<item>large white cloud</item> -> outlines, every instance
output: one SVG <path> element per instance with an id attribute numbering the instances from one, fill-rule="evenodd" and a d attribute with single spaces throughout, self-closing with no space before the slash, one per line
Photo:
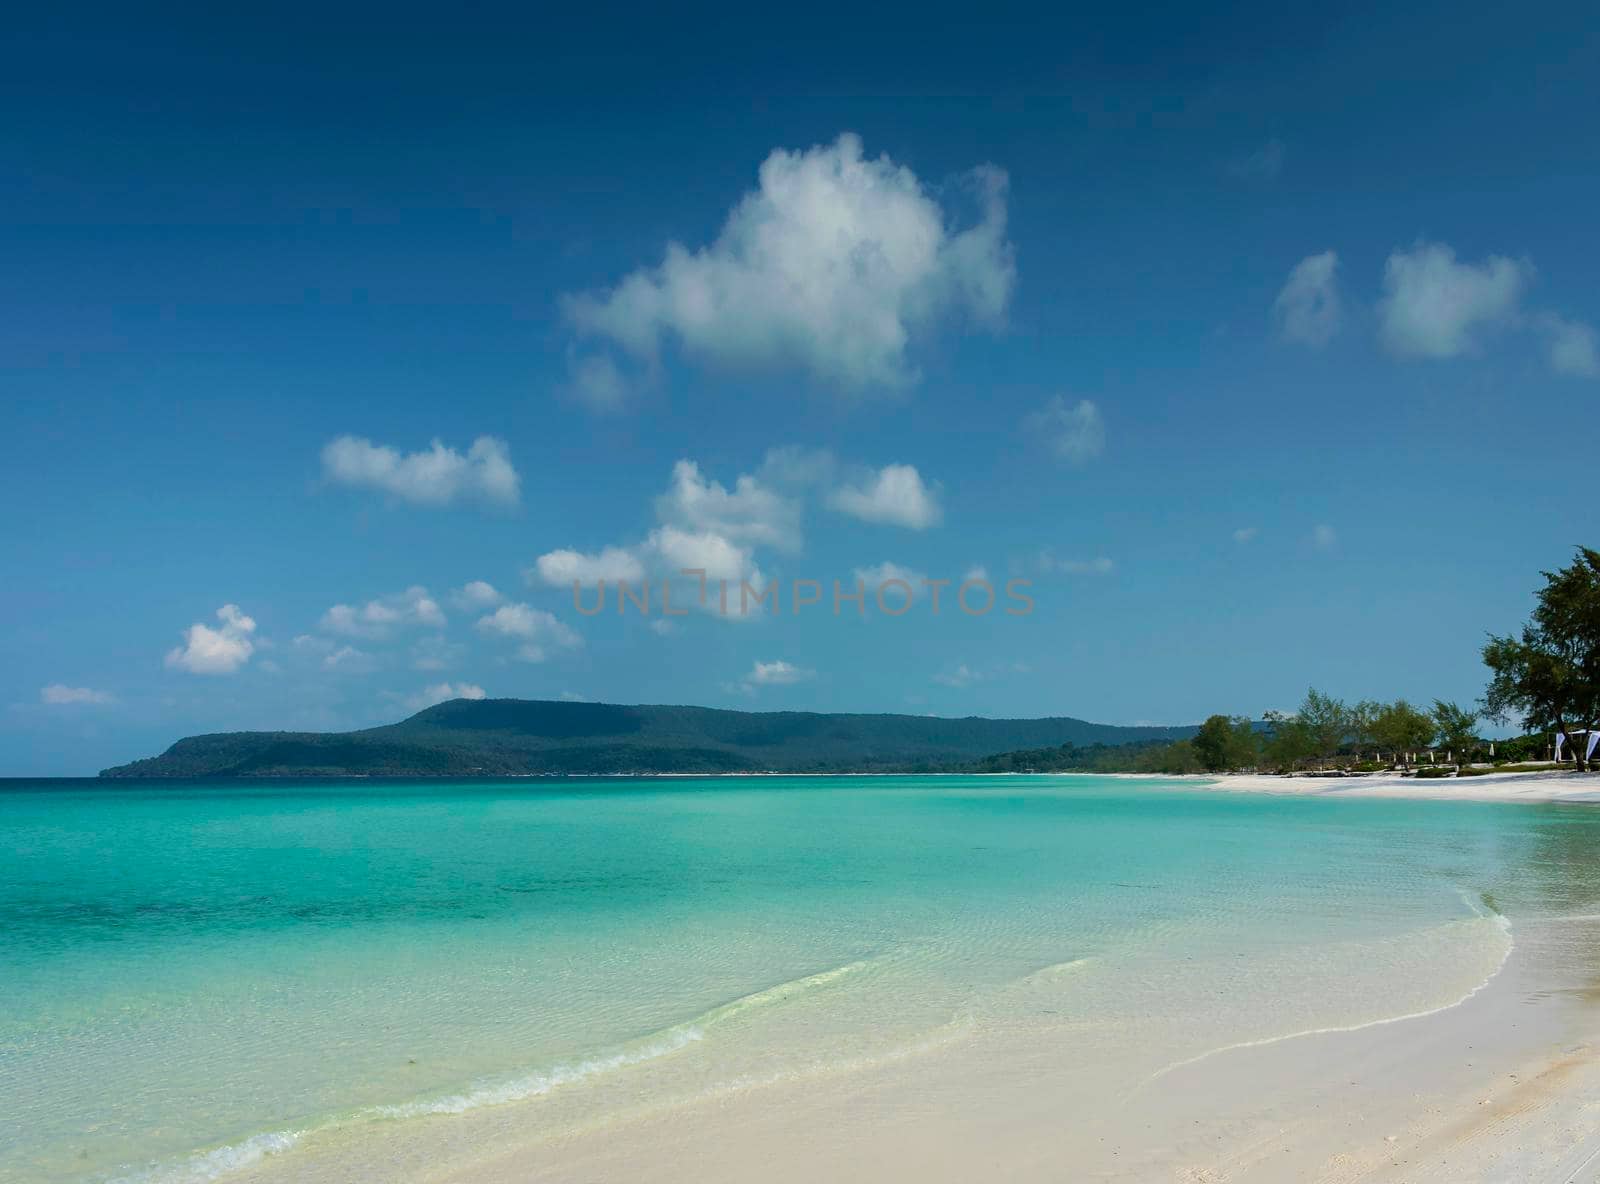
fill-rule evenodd
<path id="1" fill-rule="evenodd" d="M 1336 252 L 1331 250 L 1304 258 L 1291 271 L 1274 304 L 1274 313 L 1282 337 L 1286 340 L 1319 348 L 1327 344 L 1338 331 L 1341 319 L 1341 301 L 1336 278 L 1338 259 Z"/>
<path id="2" fill-rule="evenodd" d="M 427 450 L 401 454 L 397 449 L 347 434 L 330 441 L 321 452 L 324 475 L 329 481 L 346 486 L 375 489 L 412 503 L 439 506 L 470 498 L 508 506 L 519 501 L 520 480 L 504 441 L 490 436 L 479 436 L 464 455 L 435 438 Z"/>
<path id="3" fill-rule="evenodd" d="M 1385 266 L 1384 294 L 1378 306 L 1381 338 L 1386 347 L 1396 355 L 1435 358 L 1452 358 L 1474 349 L 1483 331 L 1509 322 L 1516 317 L 1519 301 L 1533 273 L 1528 262 L 1493 255 L 1479 265 L 1457 262 L 1454 250 L 1446 244 L 1419 243 L 1413 250 L 1392 252 Z"/>
<path id="4" fill-rule="evenodd" d="M 978 221 L 962 230 L 913 172 L 886 157 L 865 158 L 859 137 L 844 133 L 832 144 L 801 151 L 774 150 L 759 169 L 759 187 L 736 204 L 715 241 L 696 250 L 670 242 L 660 265 L 635 271 L 610 290 L 568 296 L 564 312 L 581 337 L 608 342 L 648 368 L 655 365 L 664 339 L 676 339 L 687 353 L 724 366 L 749 369 L 795 366 L 819 378 L 850 388 L 905 386 L 918 378 L 907 348 L 942 322 L 959 315 L 992 325 L 1002 321 L 1014 284 L 1013 251 L 1005 236 L 1007 177 L 997 167 L 980 166 L 968 178 L 981 206 Z M 614 406 L 621 397 L 622 376 L 607 354 L 574 356 L 577 390 L 597 406 Z"/>
<path id="5" fill-rule="evenodd" d="M 890 464 L 853 483 L 842 485 L 833 492 L 829 503 L 834 509 L 865 521 L 902 526 L 918 530 L 938 525 L 943 515 L 936 495 L 923 480 L 917 469 L 910 464 Z"/>
<path id="6" fill-rule="evenodd" d="M 251 638 L 258 625 L 234 604 L 226 604 L 217 610 L 216 615 L 221 624 L 214 628 L 200 622 L 194 623 L 184 631 L 184 644 L 169 651 L 165 658 L 166 666 L 198 674 L 232 674 L 248 662 L 256 647 Z"/>
<path id="7" fill-rule="evenodd" d="M 1031 436 L 1039 440 L 1056 456 L 1072 465 L 1082 465 L 1102 454 L 1105 445 L 1106 431 L 1103 417 L 1096 403 L 1085 399 L 1069 405 L 1062 396 L 1054 396 L 1044 407 L 1028 416 L 1023 423 L 1024 430 Z"/>
<path id="8" fill-rule="evenodd" d="M 413 586 L 401 593 L 368 601 L 364 605 L 335 604 L 323 614 L 320 625 L 324 631 L 349 636 L 373 638 L 385 637 L 397 628 L 408 627 L 444 628 L 447 622 L 441 608 L 424 586 Z"/>
<path id="9" fill-rule="evenodd" d="M 502 605 L 493 612 L 479 619 L 475 625 L 483 632 L 511 639 L 519 643 L 517 655 L 522 661 L 541 662 L 547 658 L 551 648 L 571 648 L 581 645 L 581 637 L 550 612 L 519 602 Z"/>

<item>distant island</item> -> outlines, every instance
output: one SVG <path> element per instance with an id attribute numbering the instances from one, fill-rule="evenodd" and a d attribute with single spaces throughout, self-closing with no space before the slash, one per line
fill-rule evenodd
<path id="1" fill-rule="evenodd" d="M 518 699 L 456 700 L 440 703 L 396 724 L 345 733 L 241 732 L 193 736 L 178 741 L 163 754 L 101 771 L 106 778 L 351 776 L 424 777 L 562 774 L 918 772 L 980 770 L 997 754 L 1023 750 L 1094 750 L 1143 748 L 1193 737 L 1197 727 L 1122 727 L 1065 717 L 1030 719 L 944 718 L 914 715 L 736 711 L 688 706 L 640 706 Z"/>

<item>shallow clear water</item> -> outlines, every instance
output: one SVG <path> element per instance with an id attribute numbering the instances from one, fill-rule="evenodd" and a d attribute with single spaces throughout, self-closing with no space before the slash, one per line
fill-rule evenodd
<path id="1" fill-rule="evenodd" d="M 1570 807 L 1295 798 L 1208 793 L 1129 778 L 912 778 L 175 785 L 0 784 L 0 1180 L 212 1179 L 315 1133 L 546 1098 L 586 1091 L 585 1118 L 665 1092 L 692 1093 L 887 1056 L 987 1026 L 1069 1022 L 1103 1035 L 1138 1029 L 1170 1061 L 1226 1043 L 1446 1006 L 1484 981 L 1503 960 L 1518 919 L 1600 912 L 1600 811 Z"/>

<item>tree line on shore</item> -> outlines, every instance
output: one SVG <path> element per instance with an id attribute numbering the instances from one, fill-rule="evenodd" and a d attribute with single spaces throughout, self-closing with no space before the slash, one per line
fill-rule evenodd
<path id="1" fill-rule="evenodd" d="M 1533 614 L 1517 634 L 1490 635 L 1480 654 L 1491 676 L 1481 703 L 1470 709 L 1440 698 L 1425 707 L 1404 700 L 1345 702 L 1312 688 L 1294 713 L 1268 712 L 1258 721 L 1242 715 L 1213 714 L 1192 738 L 1165 744 L 1075 747 L 1004 753 L 977 763 L 977 771 L 1062 771 L 1188 773 L 1254 770 L 1280 772 L 1333 767 L 1359 772 L 1418 765 L 1420 776 L 1474 766 L 1550 760 L 1558 732 L 1574 739 L 1570 753 L 1577 768 L 1587 770 L 1586 733 L 1600 728 L 1600 551 L 1578 547 L 1574 563 L 1544 576 Z M 1490 742 L 1476 734 L 1482 721 L 1520 723 L 1523 735 Z"/>

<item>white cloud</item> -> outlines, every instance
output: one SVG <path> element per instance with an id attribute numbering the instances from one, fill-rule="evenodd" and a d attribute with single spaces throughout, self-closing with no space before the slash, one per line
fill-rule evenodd
<path id="1" fill-rule="evenodd" d="M 1081 465 L 1100 455 L 1104 449 L 1106 434 L 1103 418 L 1097 405 L 1089 400 L 1081 400 L 1070 406 L 1062 396 L 1054 396 L 1044 407 L 1028 416 L 1023 422 L 1023 427 L 1030 435 L 1040 439 L 1056 456 L 1074 465 Z"/>
<path id="2" fill-rule="evenodd" d="M 329 481 L 346 486 L 375 489 L 415 504 L 443 506 L 462 498 L 509 505 L 519 501 L 519 477 L 510 460 L 506 442 L 490 436 L 478 436 L 464 456 L 435 438 L 428 450 L 404 454 L 391 447 L 377 445 L 365 438 L 347 435 L 330 441 L 321 452 L 324 474 Z"/>
<path id="3" fill-rule="evenodd" d="M 1558 373 L 1581 377 L 1600 377 L 1600 338 L 1593 327 L 1583 323 L 1566 319 L 1552 313 L 1543 313 L 1536 318 L 1536 324 L 1547 340 L 1549 365 Z"/>
<path id="4" fill-rule="evenodd" d="M 1384 295 L 1378 306 L 1381 337 L 1386 347 L 1397 355 L 1436 358 L 1454 357 L 1476 348 L 1479 331 L 1514 320 L 1519 300 L 1533 273 L 1529 263 L 1495 255 L 1478 265 L 1457 262 L 1453 249 L 1443 244 L 1419 243 L 1413 250 L 1392 252 L 1385 267 Z"/>
<path id="5" fill-rule="evenodd" d="M 40 702 L 49 705 L 104 705 L 114 703 L 116 698 L 108 692 L 85 687 L 73 687 L 58 683 L 43 687 L 40 691 Z"/>
<path id="6" fill-rule="evenodd" d="M 971 567 L 963 574 L 963 582 L 969 583 L 978 582 L 989 582 L 990 577 L 986 567 L 980 564 Z"/>
<path id="7" fill-rule="evenodd" d="M 706 580 L 745 580 L 758 590 L 762 585 L 761 574 L 753 559 L 751 551 L 712 531 L 687 531 L 665 525 L 652 532 L 646 541 L 645 550 L 658 559 L 660 565 L 673 574 L 686 570 L 704 570 Z"/>
<path id="8" fill-rule="evenodd" d="M 428 686 L 405 699 L 406 707 L 415 712 L 448 701 L 457 699 L 482 700 L 487 697 L 486 692 L 481 686 L 464 682 L 458 683 L 444 682 Z"/>
<path id="9" fill-rule="evenodd" d="M 933 676 L 933 681 L 942 685 L 957 688 L 965 687 L 979 681 L 984 681 L 986 676 L 963 663 L 948 671 L 937 673 Z"/>
<path id="10" fill-rule="evenodd" d="M 1039 561 L 1040 566 L 1044 571 L 1066 574 L 1080 574 L 1103 575 L 1110 574 L 1115 568 L 1114 561 L 1106 557 L 1098 557 L 1086 560 L 1070 559 L 1059 559 L 1048 551 L 1041 554 Z"/>
<path id="11" fill-rule="evenodd" d="M 373 660 L 370 654 L 350 645 L 344 645 L 331 650 L 321 661 L 322 668 L 329 671 L 340 670 L 351 672 L 370 670 L 373 666 Z"/>
<path id="12" fill-rule="evenodd" d="M 800 502 L 773 491 L 752 475 L 738 475 L 732 493 L 719 483 L 703 478 L 696 462 L 684 459 L 675 463 L 669 490 L 657 499 L 657 516 L 662 522 L 695 530 L 712 532 L 735 542 L 772 546 L 783 551 L 797 551 L 800 544 Z"/>
<path id="13" fill-rule="evenodd" d="M 854 568 L 853 575 L 870 599 L 876 597 L 881 589 L 884 603 L 891 612 L 895 612 L 903 605 L 915 599 L 924 587 L 925 574 L 886 560 L 876 565 Z M 885 589 L 885 585 L 897 580 L 905 584 L 910 590 L 908 594 L 905 588 L 894 586 Z"/>
<path id="14" fill-rule="evenodd" d="M 943 514 L 936 495 L 924 481 L 915 467 L 907 464 L 890 464 L 875 472 L 867 474 L 856 483 L 844 485 L 835 490 L 829 500 L 834 509 L 865 521 L 894 525 L 920 530 L 937 525 Z"/>
<path id="15" fill-rule="evenodd" d="M 759 687 L 792 685 L 814 677 L 815 671 L 796 666 L 784 660 L 776 660 L 771 662 L 755 661 L 750 672 L 741 681 L 741 686 L 748 692 L 752 692 Z"/>
<path id="16" fill-rule="evenodd" d="M 414 669 L 425 671 L 436 671 L 446 669 L 456 664 L 462 655 L 464 648 L 461 644 L 448 642 L 445 637 L 436 634 L 421 637 L 411 646 L 412 664 Z"/>
<path id="17" fill-rule="evenodd" d="M 1286 152 L 1284 142 L 1273 137 L 1258 149 L 1232 162 L 1229 166 L 1229 172 L 1239 179 L 1272 181 L 1279 175 L 1282 169 Z"/>
<path id="18" fill-rule="evenodd" d="M 363 605 L 336 604 L 324 613 L 319 626 L 326 632 L 356 637 L 381 638 L 397 628 L 418 626 L 441 629 L 448 623 L 439 605 L 423 586 L 413 586 L 398 594 L 372 600 Z"/>
<path id="19" fill-rule="evenodd" d="M 473 580 L 451 593 L 451 602 L 464 611 L 476 611 L 499 604 L 503 599 L 502 594 L 490 583 L 480 580 Z"/>
<path id="20" fill-rule="evenodd" d="M 1235 542 L 1241 544 L 1246 544 L 1254 540 L 1259 534 L 1259 527 L 1249 526 L 1251 527 L 1244 527 L 1234 530 L 1232 537 Z"/>
<path id="21" fill-rule="evenodd" d="M 644 578 L 644 566 L 630 549 L 619 547 L 607 547 L 597 554 L 587 554 L 568 549 L 561 549 L 538 556 L 533 569 L 526 573 L 530 581 L 536 578 L 551 586 L 568 587 L 576 582 L 590 588 L 603 579 L 609 586 L 623 580 L 636 584 Z"/>
<path id="22" fill-rule="evenodd" d="M 574 702 L 585 703 L 590 701 L 588 698 L 578 693 L 567 690 L 563 690 L 558 696 L 559 700 L 566 702 Z"/>
<path id="23" fill-rule="evenodd" d="M 1326 524 L 1319 524 L 1314 527 L 1311 538 L 1313 546 L 1320 550 L 1331 550 L 1337 545 L 1338 541 L 1337 533 L 1334 528 Z"/>
<path id="24" fill-rule="evenodd" d="M 622 409 L 629 393 L 629 382 L 611 356 L 604 354 L 579 355 L 572 351 L 569 355 L 569 365 L 571 376 L 571 392 L 596 412 L 613 412 Z"/>
<path id="25" fill-rule="evenodd" d="M 1331 250 L 1304 258 L 1291 271 L 1274 304 L 1274 313 L 1281 335 L 1285 340 L 1319 348 L 1327 344 L 1339 330 L 1341 317 L 1341 301 L 1336 278 L 1338 259 L 1336 252 Z"/>
<path id="26" fill-rule="evenodd" d="M 235 604 L 226 604 L 217 610 L 216 616 L 222 624 L 216 628 L 197 622 L 184 631 L 185 643 L 167 653 L 164 665 L 197 674 L 232 674 L 247 663 L 257 645 L 250 639 L 257 626 L 253 619 L 243 614 Z"/>
<path id="27" fill-rule="evenodd" d="M 1005 239 L 1007 178 L 1001 170 L 983 165 L 968 176 L 982 209 L 976 224 L 953 232 L 953 218 L 910 170 L 884 156 L 866 160 L 859 137 L 844 133 L 835 143 L 802 151 L 775 150 L 759 168 L 759 188 L 735 205 L 715 242 L 695 250 L 670 242 L 660 265 L 635 271 L 610 290 L 566 297 L 565 313 L 580 336 L 608 341 L 646 368 L 654 368 L 664 339 L 675 338 L 687 353 L 725 367 L 755 370 L 791 365 L 846 388 L 904 387 L 919 377 L 907 357 L 908 346 L 955 315 L 997 325 L 1005 313 L 1015 279 L 1011 245 Z M 615 405 L 623 378 L 614 363 L 586 355 L 572 361 L 578 390 L 600 406 Z"/>
<path id="28" fill-rule="evenodd" d="M 664 617 L 655 617 L 650 620 L 649 628 L 659 636 L 671 636 L 678 632 L 679 627 L 677 623 Z"/>
<path id="29" fill-rule="evenodd" d="M 759 478 L 769 485 L 788 488 L 822 485 L 831 481 L 838 465 L 831 450 L 797 445 L 786 445 L 768 449 L 759 471 Z"/>
<path id="30" fill-rule="evenodd" d="M 492 613 L 479 619 L 475 626 L 481 631 L 512 639 L 520 643 L 517 654 L 522 661 L 541 662 L 548 657 L 550 648 L 573 648 L 582 644 L 582 638 L 552 614 L 524 603 L 503 604 Z"/>
<path id="31" fill-rule="evenodd" d="M 674 581 L 671 600 L 676 610 L 692 607 L 719 612 L 721 593 L 717 581 L 727 581 L 729 589 L 729 620 L 753 619 L 759 614 L 742 615 L 739 611 L 741 581 L 760 593 L 766 582 L 750 550 L 713 531 L 686 530 L 664 525 L 652 531 L 641 544 L 631 548 L 608 547 L 598 555 L 559 550 L 539 557 L 528 574 L 530 582 L 537 578 L 553 586 L 570 588 L 575 580 L 587 604 L 598 598 L 600 578 L 606 580 L 608 593 L 622 579 L 636 589 L 649 577 Z M 686 571 L 704 572 L 703 576 L 683 576 Z"/>

